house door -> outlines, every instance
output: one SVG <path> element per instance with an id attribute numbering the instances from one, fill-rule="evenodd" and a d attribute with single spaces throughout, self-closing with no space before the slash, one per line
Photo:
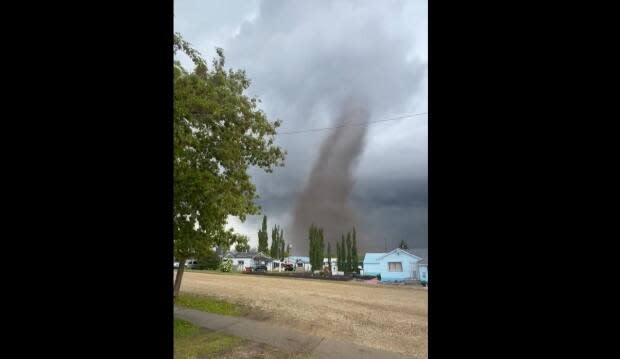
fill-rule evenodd
<path id="1" fill-rule="evenodd" d="M 411 274 L 410 272 L 411 278 L 411 279 L 416 280 L 418 279 L 417 267 L 416 263 L 410 262 L 410 268 Z"/>

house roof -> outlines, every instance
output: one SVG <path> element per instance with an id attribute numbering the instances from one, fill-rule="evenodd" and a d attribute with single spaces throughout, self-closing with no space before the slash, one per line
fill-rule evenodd
<path id="1" fill-rule="evenodd" d="M 230 252 L 226 254 L 226 257 L 239 258 L 245 258 L 252 259 L 257 258 L 255 257 L 262 258 L 271 259 L 271 257 L 261 252 L 252 251 L 250 252 Z"/>
<path id="2" fill-rule="evenodd" d="M 418 256 L 407 250 L 399 249 L 401 248 L 397 248 L 387 253 L 383 253 L 385 254 L 377 259 L 381 260 L 383 258 L 392 254 L 398 254 L 402 253 L 407 255 L 415 257 L 421 260 L 422 258 Z"/>
<path id="3" fill-rule="evenodd" d="M 295 261 L 300 260 L 305 263 L 309 263 L 309 257 L 307 256 L 290 256 L 285 259 L 287 259 L 291 261 Z"/>
<path id="4" fill-rule="evenodd" d="M 377 263 L 384 257 L 390 254 L 397 252 L 397 251 L 411 255 L 421 259 L 420 264 L 427 264 L 428 252 L 428 248 L 417 248 L 405 250 L 397 248 L 389 252 L 377 253 L 366 253 L 364 259 L 364 263 Z"/>
<path id="5" fill-rule="evenodd" d="M 419 257 L 424 258 L 428 258 L 428 248 L 412 248 L 410 249 L 405 250 Z"/>
<path id="6" fill-rule="evenodd" d="M 226 257 L 239 258 L 251 258 L 255 256 L 256 254 L 256 252 L 230 252 L 226 254 Z"/>

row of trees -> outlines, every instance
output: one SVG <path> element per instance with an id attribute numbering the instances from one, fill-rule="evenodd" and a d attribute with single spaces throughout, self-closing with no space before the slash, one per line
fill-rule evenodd
<path id="1" fill-rule="evenodd" d="M 324 244 L 323 229 L 321 229 L 312 224 L 309 230 L 309 256 L 310 264 L 313 270 L 320 270 L 323 268 L 324 250 Z"/>
<path id="2" fill-rule="evenodd" d="M 342 235 L 342 240 L 340 244 L 337 241 L 337 265 L 340 271 L 347 272 L 358 272 L 358 268 L 359 258 L 357 251 L 357 247 L 356 234 L 355 228 L 353 228 L 353 232 L 348 232 L 346 236 L 346 242 L 345 239 L 345 234 Z"/>
<path id="3" fill-rule="evenodd" d="M 282 260 L 289 255 L 289 251 L 284 240 L 284 234 L 283 229 L 276 225 L 275 224 L 272 230 L 272 235 L 271 246 L 269 247 L 267 231 L 267 216 L 264 215 L 261 228 L 258 232 L 258 251 L 263 253 L 268 254 L 273 258 Z"/>
<path id="4" fill-rule="evenodd" d="M 283 229 L 280 229 L 276 224 L 272 231 L 272 239 L 270 251 L 270 256 L 276 259 L 283 260 L 287 256 L 285 252 L 285 245 Z"/>
<path id="5" fill-rule="evenodd" d="M 358 272 L 359 257 L 357 251 L 356 232 L 354 227 L 352 232 L 347 232 L 346 239 L 343 233 L 341 244 L 336 240 L 336 250 L 337 264 L 339 271 L 348 272 Z M 324 250 L 325 250 L 323 230 L 312 224 L 309 230 L 309 259 L 313 270 L 321 270 L 323 267 Z M 327 242 L 327 255 L 329 267 L 331 272 L 331 243 Z"/>

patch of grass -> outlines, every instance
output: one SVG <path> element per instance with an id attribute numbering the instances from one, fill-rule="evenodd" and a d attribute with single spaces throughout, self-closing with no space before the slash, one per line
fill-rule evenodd
<path id="1" fill-rule="evenodd" d="M 237 347 L 245 343 L 243 339 L 237 337 L 231 336 L 217 332 L 209 331 L 198 327 L 186 321 L 174 319 L 174 358 L 183 359 L 193 358 L 216 357 Z"/>
<path id="2" fill-rule="evenodd" d="M 243 306 L 206 296 L 184 293 L 180 293 L 175 302 L 175 304 L 181 307 L 198 310 L 211 313 L 233 316 L 242 316 L 248 313 L 250 311 Z"/>
<path id="3" fill-rule="evenodd" d="M 183 320 L 175 319 L 174 322 L 174 339 L 181 338 L 190 337 L 195 335 L 199 333 L 199 327 L 194 325 L 191 323 Z"/>
<path id="4" fill-rule="evenodd" d="M 231 275 L 238 275 L 242 273 L 234 271 L 228 272 L 223 272 L 219 270 L 198 269 L 197 269 L 185 269 L 185 272 L 205 273 L 212 274 Z"/>

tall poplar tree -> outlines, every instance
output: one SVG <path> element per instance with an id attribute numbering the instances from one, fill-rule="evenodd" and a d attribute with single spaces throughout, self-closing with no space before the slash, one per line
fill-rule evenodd
<path id="1" fill-rule="evenodd" d="M 345 267 L 347 268 L 347 272 L 351 272 L 352 270 L 352 258 L 351 254 L 352 250 L 351 233 L 349 232 L 347 233 L 346 244 L 347 248 L 346 261 Z"/>
<path id="2" fill-rule="evenodd" d="M 351 254 L 353 269 L 352 267 L 353 272 L 358 273 L 358 262 L 359 262 L 357 250 L 356 233 L 355 228 L 353 228 L 352 243 L 352 256 Z"/>
<path id="3" fill-rule="evenodd" d="M 346 264 L 346 248 L 345 237 L 343 233 L 342 237 L 341 246 L 341 266 L 339 270 L 343 272 L 345 272 L 347 271 Z"/>
<path id="4" fill-rule="evenodd" d="M 262 222 L 262 227 L 260 231 L 259 229 L 258 236 L 258 251 L 267 254 L 268 252 L 268 242 L 267 223 L 267 219 L 266 215 L 265 215 Z"/>

